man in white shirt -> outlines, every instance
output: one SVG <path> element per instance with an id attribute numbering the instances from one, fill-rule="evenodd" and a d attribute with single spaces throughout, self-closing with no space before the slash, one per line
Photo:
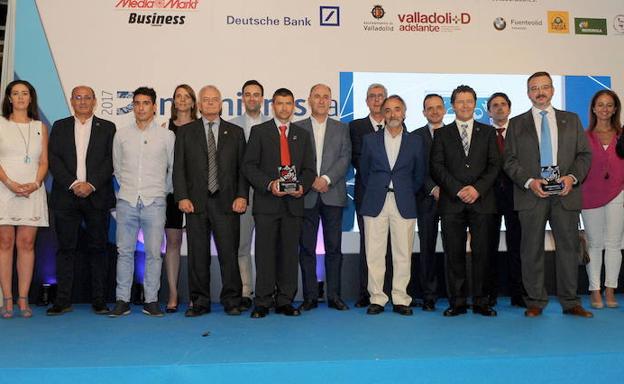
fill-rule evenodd
<path id="1" fill-rule="evenodd" d="M 53 306 L 46 311 L 48 316 L 60 315 L 72 310 L 71 304 L 75 259 L 78 255 L 80 226 L 84 221 L 90 270 L 92 303 L 93 311 L 97 314 L 107 314 L 109 310 L 105 302 L 105 287 L 108 267 L 107 246 L 110 209 L 114 207 L 115 201 L 112 180 L 113 175 L 112 148 L 116 128 L 112 122 L 94 116 L 94 111 L 97 101 L 93 89 L 87 86 L 77 86 L 72 91 L 70 102 L 75 115 L 54 122 L 51 132 L 49 146 L 49 159 L 50 171 L 54 178 L 51 196 L 51 206 L 54 212 L 55 230 L 58 242 L 58 249 L 56 257 L 57 293 Z"/>
<path id="2" fill-rule="evenodd" d="M 138 231 L 142 228 L 144 241 L 145 255 L 144 289 L 145 301 L 143 312 L 150 316 L 164 316 L 158 302 L 162 265 L 161 248 L 164 231 L 166 204 L 166 194 L 172 191 L 171 180 L 175 139 L 173 132 L 163 128 L 154 120 L 157 109 L 155 90 L 145 87 L 141 87 L 134 91 L 133 102 L 135 120 L 127 127 L 118 131 L 113 142 L 113 157 L 114 173 L 120 187 L 116 209 L 117 217 L 117 245 L 118 249 L 117 270 L 116 304 L 109 316 L 114 317 L 130 314 L 129 302 L 134 272 L 134 256 Z"/>
<path id="3" fill-rule="evenodd" d="M 251 188 L 248 201 L 248 205 L 245 213 L 240 216 L 240 238 L 238 252 L 238 261 L 242 284 L 242 291 L 241 308 L 246 309 L 251 308 L 252 302 L 253 288 L 254 284 L 251 251 L 252 239 L 254 231 L 254 222 L 252 212 L 253 188 Z M 245 109 L 245 113 L 232 119 L 231 118 L 230 122 L 244 129 L 246 142 L 248 140 L 252 127 L 267 121 L 271 118 L 261 112 L 264 105 L 264 89 L 261 83 L 256 80 L 247 80 L 242 87 L 242 98 Z"/>

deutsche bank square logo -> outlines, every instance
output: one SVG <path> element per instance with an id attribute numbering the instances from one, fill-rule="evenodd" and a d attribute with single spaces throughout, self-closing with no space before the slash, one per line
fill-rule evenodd
<path id="1" fill-rule="evenodd" d="M 320 6 L 320 26 L 340 26 L 340 8 L 337 6 Z"/>

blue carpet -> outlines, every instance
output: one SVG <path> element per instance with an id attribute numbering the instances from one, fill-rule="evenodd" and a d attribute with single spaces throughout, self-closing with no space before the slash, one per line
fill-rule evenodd
<path id="1" fill-rule="evenodd" d="M 87 383 L 158 382 L 171 383 L 194 382 L 305 383 L 309 382 L 346 383 L 448 382 L 453 383 L 496 382 L 513 383 L 540 382 L 545 383 L 619 381 L 624 371 L 624 309 L 595 310 L 593 320 L 562 316 L 557 300 L 553 298 L 541 318 L 526 319 L 521 309 L 509 307 L 508 299 L 502 298 L 497 319 L 470 314 L 454 318 L 442 318 L 441 309 L 446 303 L 440 301 L 438 311 L 429 314 L 416 309 L 413 317 L 403 317 L 391 312 L 390 306 L 382 315 L 369 316 L 361 309 L 340 312 L 322 307 L 297 318 L 289 318 L 272 313 L 265 319 L 250 319 L 247 313 L 239 317 L 225 316 L 220 306 L 213 305 L 213 314 L 189 320 L 179 313 L 161 318 L 150 318 L 140 313 L 141 307 L 133 306 L 130 316 L 115 319 L 93 315 L 88 305 L 76 305 L 72 313 L 57 317 L 46 317 L 43 308 L 36 308 L 33 319 L 0 320 L 0 383 Z"/>

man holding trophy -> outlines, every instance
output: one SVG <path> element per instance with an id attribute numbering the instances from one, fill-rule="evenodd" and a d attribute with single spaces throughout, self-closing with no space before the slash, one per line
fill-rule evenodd
<path id="1" fill-rule="evenodd" d="M 554 89 L 551 77 L 547 72 L 537 72 L 529 77 L 527 84 L 527 94 L 533 105 L 530 111 L 511 119 L 506 138 L 504 156 L 504 169 L 514 183 L 514 208 L 518 211 L 523 239 L 520 250 L 523 282 L 527 292 L 525 316 L 530 317 L 540 316 L 549 299 L 544 285 L 545 265 L 544 240 L 546 220 L 550 222 L 556 245 L 556 266 L 557 292 L 564 314 L 585 317 L 594 316 L 581 306 L 577 291 L 578 259 L 580 250 L 578 223 L 582 203 L 580 185 L 588 172 L 591 162 L 591 151 L 578 116 L 573 113 L 554 109 L 551 104 Z"/>
<path id="2" fill-rule="evenodd" d="M 314 151 L 309 133 L 302 128 L 290 122 L 294 109 L 294 97 L 291 91 L 285 88 L 279 88 L 273 95 L 272 100 L 274 119 L 252 127 L 243 165 L 243 171 L 254 188 L 253 211 L 256 229 L 255 251 L 256 273 L 255 306 L 251 318 L 265 318 L 275 299 L 275 312 L 290 316 L 297 316 L 301 313 L 292 306 L 298 283 L 298 264 L 299 240 L 304 213 L 304 203 L 303 196 L 310 188 L 316 176 L 315 168 Z"/>

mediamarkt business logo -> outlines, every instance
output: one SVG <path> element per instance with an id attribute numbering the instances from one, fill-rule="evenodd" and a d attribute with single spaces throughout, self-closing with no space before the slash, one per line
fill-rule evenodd
<path id="1" fill-rule="evenodd" d="M 185 24 L 187 15 L 178 13 L 190 11 L 197 11 L 200 0 L 117 0 L 115 8 L 119 10 L 130 10 L 128 17 L 128 24 L 147 25 L 153 26 L 176 25 L 180 25 Z M 160 10 L 169 12 L 165 14 L 158 13 Z M 141 11 L 149 11 L 147 12 L 139 12 Z"/>
<path id="2" fill-rule="evenodd" d="M 200 0 L 119 0 L 114 8 L 133 9 L 151 10 L 156 9 L 181 10 L 196 10 Z"/>
<path id="3" fill-rule="evenodd" d="M 460 30 L 463 25 L 468 25 L 471 21 L 471 15 L 466 12 L 457 13 L 453 12 L 441 12 L 425 13 L 419 11 L 410 13 L 398 14 L 398 19 L 401 24 L 399 28 L 400 31 L 423 32 L 450 32 Z"/>

